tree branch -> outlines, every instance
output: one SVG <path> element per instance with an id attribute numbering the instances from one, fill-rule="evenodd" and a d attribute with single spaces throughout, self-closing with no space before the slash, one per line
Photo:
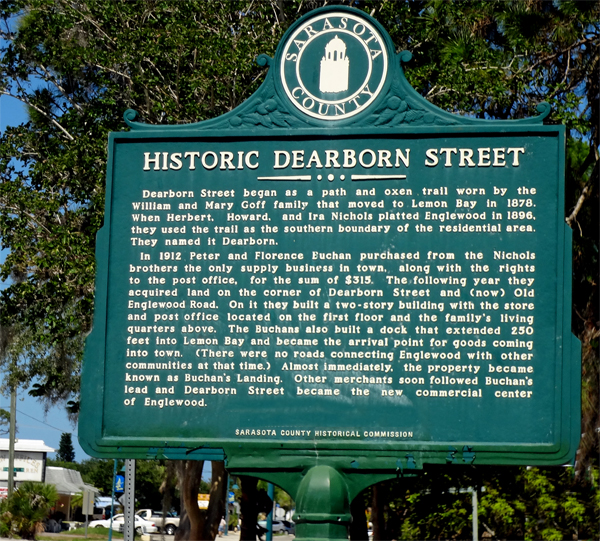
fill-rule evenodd
<path id="1" fill-rule="evenodd" d="M 70 99 L 66 91 L 58 82 L 46 68 L 46 67 L 40 64 L 39 66 L 45 75 L 47 81 L 51 82 L 61 93 L 68 102 L 80 112 L 84 109 L 77 103 Z"/>
<path id="2" fill-rule="evenodd" d="M 104 70 L 113 73 L 122 77 L 126 79 L 131 83 L 132 82 L 132 78 L 128 75 L 111 68 L 95 63 L 94 66 L 102 70 Z"/>
<path id="3" fill-rule="evenodd" d="M 29 102 L 19 97 L 14 95 L 9 92 L 4 91 L 0 91 L 1 94 L 14 98 L 35 110 L 46 118 L 59 129 L 65 134 L 70 141 L 74 141 L 75 139 L 60 123 L 53 118 L 40 108 Z"/>
<path id="4" fill-rule="evenodd" d="M 91 24 L 99 33 L 101 35 L 109 41 L 113 46 L 116 45 L 116 41 L 107 34 L 97 22 L 92 19 L 92 17 L 84 13 L 81 9 L 77 9 L 75 3 L 67 2 L 61 2 L 65 10 L 71 9 L 76 13 L 80 14 L 83 19 Z"/>
<path id="5" fill-rule="evenodd" d="M 4 203 L 3 206 L 4 209 L 14 212 L 16 215 L 23 214 L 28 217 L 31 222 L 35 225 L 36 224 L 50 235 L 52 234 L 50 230 L 44 226 L 44 224 L 39 221 L 33 214 L 23 210 L 23 209 Z M 35 227 L 32 228 L 35 229 Z"/>
<path id="6" fill-rule="evenodd" d="M 589 179 L 584 187 L 576 204 L 573 210 L 569 216 L 565 220 L 567 224 L 571 227 L 577 216 L 586 199 L 590 196 L 593 190 L 593 183 L 595 178 L 598 173 L 599 161 L 596 155 L 596 163 L 594 169 L 591 174 Z M 590 151 L 596 152 L 594 148 Z"/>

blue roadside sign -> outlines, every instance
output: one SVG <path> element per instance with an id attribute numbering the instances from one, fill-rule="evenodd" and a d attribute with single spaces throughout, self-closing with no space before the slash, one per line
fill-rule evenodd
<path id="1" fill-rule="evenodd" d="M 117 492 L 124 492 L 124 476 L 118 474 L 115 478 L 114 491 Z"/>

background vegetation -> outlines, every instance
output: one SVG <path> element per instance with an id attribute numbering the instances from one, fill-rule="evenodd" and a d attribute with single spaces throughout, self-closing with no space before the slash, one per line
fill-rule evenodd
<path id="1" fill-rule="evenodd" d="M 256 90 L 266 72 L 253 62 L 258 53 L 274 54 L 276 45 L 290 23 L 309 10 L 329 2 L 301 0 L 184 1 L 150 0 L 119 2 L 112 0 L 0 0 L 0 91 L 27 104 L 30 120 L 7 130 L 0 140 L 0 237 L 8 256 L 0 268 L 0 278 L 12 281 L 0 296 L 0 359 L 8 375 L 4 385 L 34 386 L 33 394 L 46 403 L 64 402 L 73 416 L 77 414 L 80 369 L 84 339 L 91 326 L 94 300 L 95 236 L 103 221 L 107 133 L 128 129 L 121 118 L 126 108 L 136 109 L 147 123 L 158 124 L 188 123 L 214 117 L 235 108 Z M 598 526 L 588 517 L 597 511 L 599 369 L 598 260 L 599 31 L 600 3 L 593 1 L 540 0 L 404 1 L 343 1 L 371 14 L 389 31 L 398 51 L 408 49 L 415 55 L 405 71 L 410 84 L 428 100 L 447 111 L 484 118 L 520 118 L 533 115 L 538 102 L 549 101 L 554 108 L 548 121 L 567 125 L 567 177 L 565 218 L 573 231 L 573 331 L 582 342 L 582 440 L 574 469 L 427 469 L 425 475 L 401 488 L 382 488 L 388 503 L 377 506 L 377 535 L 429 538 L 466 535 L 469 514 L 461 493 L 451 496 L 450 487 L 485 486 L 480 498 L 487 533 L 495 538 L 548 539 L 598 537 Z"/>
<path id="2" fill-rule="evenodd" d="M 58 499 L 56 488 L 52 485 L 27 481 L 20 484 L 10 497 L 3 500 L 0 504 L 0 536 L 5 537 L 17 537 L 31 540 L 35 539 L 35 535 L 44 531 L 44 521 L 48 516 L 51 509 Z"/>

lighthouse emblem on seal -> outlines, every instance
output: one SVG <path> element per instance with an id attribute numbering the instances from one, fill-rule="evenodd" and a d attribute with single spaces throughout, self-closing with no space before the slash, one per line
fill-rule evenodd
<path id="1" fill-rule="evenodd" d="M 388 71 L 388 47 L 375 22 L 360 14 L 349 11 L 330 10 L 302 21 L 288 36 L 278 56 L 281 87 L 284 94 L 299 111 L 313 118 L 330 122 L 348 119 L 363 111 L 373 103 L 386 87 Z"/>
<path id="2" fill-rule="evenodd" d="M 321 59 L 320 68 L 320 81 L 319 88 L 321 92 L 326 93 L 348 91 L 349 65 L 349 60 L 346 54 L 346 45 L 336 34 L 335 38 L 328 43 L 325 49 L 325 56 Z"/>

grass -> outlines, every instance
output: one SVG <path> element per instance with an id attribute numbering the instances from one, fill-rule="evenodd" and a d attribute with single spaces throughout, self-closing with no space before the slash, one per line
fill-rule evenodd
<path id="1" fill-rule="evenodd" d="M 70 541 L 85 541 L 85 527 L 83 527 L 68 531 L 65 531 L 58 535 L 48 536 L 43 533 L 36 536 L 36 541 L 55 541 L 58 539 L 62 539 Z M 110 529 L 101 527 L 99 528 L 88 528 L 87 540 L 107 540 Z M 112 539 L 123 539 L 123 534 L 119 532 L 113 531 Z"/>

